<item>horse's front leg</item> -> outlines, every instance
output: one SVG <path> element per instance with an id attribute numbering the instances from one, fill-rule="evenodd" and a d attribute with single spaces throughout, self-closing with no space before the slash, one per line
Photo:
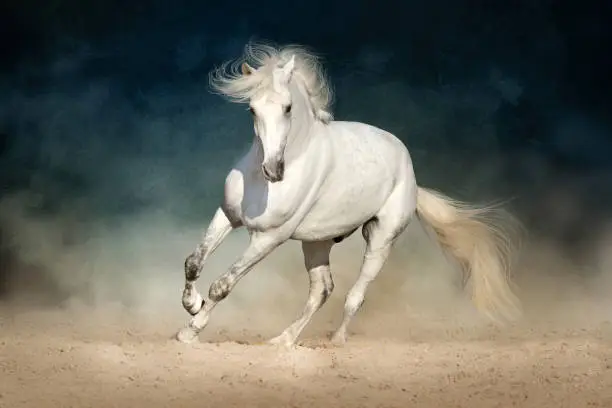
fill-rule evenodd
<path id="1" fill-rule="evenodd" d="M 211 312 L 219 302 L 226 298 L 237 283 L 242 278 L 259 262 L 287 239 L 287 236 L 272 232 L 252 232 L 249 245 L 240 259 L 235 262 L 227 271 L 211 284 L 208 295 L 208 299 L 202 302 L 201 310 L 193 316 L 187 325 L 178 332 L 177 339 L 183 342 L 188 343 L 194 340 L 202 329 L 207 325 Z"/>
<path id="2" fill-rule="evenodd" d="M 197 314 L 202 307 L 203 303 L 202 297 L 195 287 L 195 283 L 200 275 L 206 260 L 218 247 L 232 230 L 239 225 L 233 224 L 226 215 L 222 208 L 218 208 L 205 233 L 203 240 L 196 248 L 186 259 L 184 264 L 185 282 L 182 299 L 183 307 L 192 315 Z"/>

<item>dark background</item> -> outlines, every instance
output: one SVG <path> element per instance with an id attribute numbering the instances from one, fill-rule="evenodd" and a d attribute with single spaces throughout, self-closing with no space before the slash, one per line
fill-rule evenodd
<path id="1" fill-rule="evenodd" d="M 177 226 L 204 226 L 221 196 L 224 174 L 251 141 L 251 125 L 244 109 L 207 93 L 207 73 L 214 65 L 239 56 L 249 38 L 307 45 L 322 55 L 336 93 L 334 112 L 337 119 L 369 122 L 392 132 L 406 142 L 413 156 L 419 183 L 465 200 L 506 200 L 534 237 L 553 242 L 578 262 L 589 264 L 591 244 L 605 232 L 612 202 L 611 74 L 611 2 L 599 1 L 396 1 L 335 1 L 255 2 L 71 0 L 5 0 L 0 7 L 0 46 L 3 57 L 0 67 L 0 183 L 2 187 L 2 277 L 5 292 L 14 273 L 46 268 L 23 256 L 23 242 L 16 243 L 14 236 L 29 220 L 54 219 L 62 249 L 93 238 L 92 223 L 111 229 L 145 212 L 160 211 Z"/>

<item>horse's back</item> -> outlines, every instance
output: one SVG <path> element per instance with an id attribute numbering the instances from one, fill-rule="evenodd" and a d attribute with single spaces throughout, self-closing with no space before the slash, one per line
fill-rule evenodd
<path id="1" fill-rule="evenodd" d="M 384 153 L 392 155 L 397 154 L 403 155 L 408 153 L 407 149 L 403 142 L 390 132 L 370 124 L 361 122 L 345 121 L 334 121 L 329 124 L 329 129 L 332 134 L 331 136 L 340 143 L 350 143 L 354 146 L 366 146 L 370 148 L 374 147 L 378 153 Z"/>
<path id="2" fill-rule="evenodd" d="M 375 173 L 384 172 L 386 176 L 394 178 L 399 174 L 407 170 L 412 170 L 412 163 L 409 152 L 403 142 L 391 133 L 372 125 L 360 122 L 336 121 L 330 123 L 329 129 L 331 142 L 335 150 L 341 152 L 347 152 L 347 154 L 337 154 L 333 156 L 340 163 L 350 166 L 354 166 L 366 171 L 371 171 Z"/>

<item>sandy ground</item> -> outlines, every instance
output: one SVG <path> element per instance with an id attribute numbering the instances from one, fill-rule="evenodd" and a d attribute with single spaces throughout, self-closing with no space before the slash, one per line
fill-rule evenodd
<path id="1" fill-rule="evenodd" d="M 188 318 L 180 305 L 183 255 L 197 238 L 196 232 L 186 237 L 171 229 L 145 223 L 136 227 L 72 247 L 43 246 L 58 241 L 39 232 L 53 230 L 46 226 L 25 230 L 22 242 L 33 243 L 21 250 L 21 257 L 47 268 L 45 275 L 22 269 L 18 275 L 29 292 L 39 287 L 34 302 L 16 289 L 10 289 L 16 301 L 0 301 L 0 408 L 45 407 L 359 407 L 519 407 L 548 408 L 612 407 L 612 277 L 612 256 L 602 256 L 601 273 L 588 281 L 556 251 L 538 245 L 520 265 L 518 280 L 525 311 L 524 321 L 500 329 L 474 317 L 465 298 L 457 291 L 457 273 L 416 233 L 399 244 L 378 280 L 372 284 L 363 308 L 351 326 L 349 341 L 343 348 L 331 347 L 325 336 L 340 322 L 343 300 L 358 271 L 362 243 L 358 237 L 339 247 L 331 256 L 337 290 L 304 332 L 299 346 L 292 351 L 260 344 L 283 330 L 302 309 L 308 285 L 298 243 L 274 254 L 249 274 L 215 312 L 199 343 L 186 345 L 171 339 Z M 212 257 L 198 286 L 204 290 L 241 250 L 245 239 L 231 239 Z M 52 291 L 53 282 L 79 296 L 67 301 Z M 143 235 L 160 238 L 142 241 Z M 40 293 L 53 295 L 48 302 Z"/>
<path id="2" fill-rule="evenodd" d="M 189 345 L 179 344 L 169 338 L 178 323 L 173 319 L 141 319 L 138 314 L 123 311 L 80 313 L 65 311 L 16 310 L 3 307 L 0 335 L 0 407 L 208 407 L 299 407 L 322 406 L 363 407 L 512 407 L 612 407 L 612 326 L 604 322 L 579 328 L 513 328 L 501 330 L 492 328 L 464 329 L 442 325 L 418 328 L 418 322 L 412 322 L 414 329 L 401 335 L 355 333 L 343 348 L 332 347 L 326 342 L 324 331 L 309 333 L 294 351 L 256 344 L 262 339 L 245 331 L 219 330 L 202 336 L 201 343 Z"/>

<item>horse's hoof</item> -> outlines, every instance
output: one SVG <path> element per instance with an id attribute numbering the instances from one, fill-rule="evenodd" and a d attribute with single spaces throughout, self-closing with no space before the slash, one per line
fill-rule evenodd
<path id="1" fill-rule="evenodd" d="M 296 346 L 295 341 L 290 338 L 289 337 L 286 333 L 282 333 L 282 334 L 276 337 L 270 339 L 266 341 L 266 344 L 270 345 L 275 346 L 281 349 L 290 350 L 296 348 Z"/>
<path id="2" fill-rule="evenodd" d="M 192 329 L 188 327 L 185 327 L 178 331 L 175 337 L 177 341 L 182 342 L 180 343 L 188 344 L 193 343 L 198 341 L 198 337 L 196 332 Z"/>
<path id="3" fill-rule="evenodd" d="M 331 344 L 337 347 L 343 347 L 346 343 L 346 335 L 344 334 L 336 333 L 331 336 L 330 341 L 331 339 Z"/>

